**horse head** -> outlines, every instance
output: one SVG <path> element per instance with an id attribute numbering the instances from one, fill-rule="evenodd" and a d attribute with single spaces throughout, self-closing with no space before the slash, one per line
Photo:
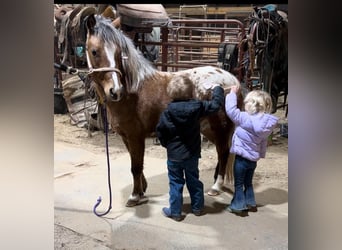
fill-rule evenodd
<path id="1" fill-rule="evenodd" d="M 98 91 L 102 92 L 101 95 L 104 96 L 106 101 L 121 101 L 125 93 L 132 93 L 137 92 L 145 79 L 155 74 L 156 69 L 135 47 L 131 39 L 115 27 L 115 22 L 100 15 L 90 15 L 86 22 L 87 29 L 86 50 L 88 66 L 93 79 L 97 86 Z"/>
<path id="2" fill-rule="evenodd" d="M 90 74 L 96 84 L 96 88 L 100 95 L 100 96 L 104 97 L 105 101 L 120 101 L 125 90 L 124 81 L 122 73 L 122 68 L 123 52 L 117 44 L 113 42 L 113 35 L 115 32 L 119 32 L 111 23 L 110 19 L 107 19 L 98 15 L 90 15 L 87 20 L 86 25 L 87 29 L 86 48 L 87 60 Z"/>

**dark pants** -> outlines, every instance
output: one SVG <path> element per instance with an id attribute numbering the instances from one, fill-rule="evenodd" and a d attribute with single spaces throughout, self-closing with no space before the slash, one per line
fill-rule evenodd
<path id="1" fill-rule="evenodd" d="M 256 206 L 254 191 L 252 181 L 253 177 L 257 164 L 255 161 L 251 161 L 240 156 L 236 154 L 234 165 L 234 186 L 235 190 L 233 198 L 230 205 L 230 208 L 236 210 L 243 210 L 247 209 L 247 205 Z"/>
<path id="2" fill-rule="evenodd" d="M 204 206 L 204 202 L 203 183 L 199 180 L 198 157 L 193 157 L 189 159 L 181 162 L 178 162 L 167 160 L 169 183 L 169 199 L 171 214 L 175 216 L 180 216 L 182 208 L 183 202 L 183 189 L 185 182 L 189 192 L 191 200 L 191 206 L 193 211 L 198 211 L 202 210 Z"/>

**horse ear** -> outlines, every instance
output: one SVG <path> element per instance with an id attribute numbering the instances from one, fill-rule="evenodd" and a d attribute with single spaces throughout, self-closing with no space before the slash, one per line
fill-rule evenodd
<path id="1" fill-rule="evenodd" d="M 116 16 L 116 12 L 114 8 L 110 5 L 109 5 L 100 13 L 103 17 L 112 19 L 113 20 L 115 19 L 117 15 Z"/>
<path id="2" fill-rule="evenodd" d="M 88 16 L 86 20 L 86 26 L 89 33 L 93 33 L 94 32 L 94 28 L 96 23 L 95 15 L 93 14 L 92 14 Z"/>
<path id="3" fill-rule="evenodd" d="M 121 23 L 121 18 L 119 17 L 117 17 L 112 23 L 113 26 L 118 29 L 120 27 Z"/>

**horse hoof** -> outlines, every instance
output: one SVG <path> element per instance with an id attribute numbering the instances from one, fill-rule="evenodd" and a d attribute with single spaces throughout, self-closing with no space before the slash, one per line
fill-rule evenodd
<path id="1" fill-rule="evenodd" d="M 138 198 L 140 199 L 129 199 L 126 204 L 126 207 L 133 207 L 138 205 L 143 204 L 148 202 L 148 197 L 144 195 L 143 195 Z"/>
<path id="2" fill-rule="evenodd" d="M 126 207 L 132 207 L 137 205 L 138 204 L 138 200 L 128 200 L 126 204 Z"/>
<path id="3" fill-rule="evenodd" d="M 220 194 L 220 191 L 219 191 L 215 189 L 211 189 L 206 193 L 210 196 L 216 196 Z"/>

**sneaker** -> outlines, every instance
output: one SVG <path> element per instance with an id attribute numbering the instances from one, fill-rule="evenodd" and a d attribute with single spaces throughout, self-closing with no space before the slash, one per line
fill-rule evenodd
<path id="1" fill-rule="evenodd" d="M 244 212 L 244 210 L 236 210 L 229 207 L 231 206 L 227 206 L 226 208 L 226 212 L 227 211 L 231 213 L 233 213 L 240 214 Z"/>
<path id="2" fill-rule="evenodd" d="M 248 211 L 251 212 L 257 212 L 258 211 L 257 206 L 255 206 L 247 205 Z"/>
<path id="3" fill-rule="evenodd" d="M 172 219 L 176 221 L 181 221 L 182 219 L 181 215 L 172 215 L 170 209 L 171 208 L 164 207 L 162 210 L 164 216 Z"/>
<path id="4" fill-rule="evenodd" d="M 204 214 L 203 211 L 204 210 L 194 210 L 192 211 L 195 216 L 200 216 Z"/>

